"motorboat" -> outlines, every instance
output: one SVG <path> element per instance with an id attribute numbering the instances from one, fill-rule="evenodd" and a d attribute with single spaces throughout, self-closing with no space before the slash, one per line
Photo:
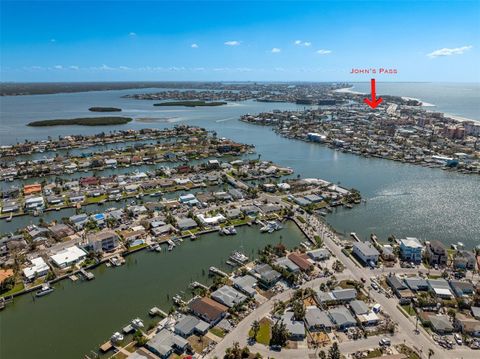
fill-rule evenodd
<path id="1" fill-rule="evenodd" d="M 45 284 L 42 284 L 42 288 L 37 291 L 36 293 L 36 297 L 39 297 L 44 296 L 54 291 L 54 288 L 49 285 L 51 284 L 47 283 L 43 283 Z"/>

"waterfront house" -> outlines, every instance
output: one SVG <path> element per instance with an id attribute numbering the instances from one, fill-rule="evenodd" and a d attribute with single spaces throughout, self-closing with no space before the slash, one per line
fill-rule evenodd
<path id="1" fill-rule="evenodd" d="M 312 270 L 313 268 L 313 264 L 309 261 L 308 256 L 308 255 L 294 252 L 288 255 L 288 259 L 289 259 L 303 271 L 307 272 Z"/>
<path id="2" fill-rule="evenodd" d="M 447 253 L 446 248 L 443 243 L 437 240 L 434 240 L 427 243 L 425 252 L 425 256 L 429 265 L 433 265 L 444 266 L 447 264 Z"/>
<path id="3" fill-rule="evenodd" d="M 92 234 L 87 237 L 87 246 L 88 250 L 91 250 L 97 253 L 106 251 L 110 251 L 114 249 L 118 246 L 119 242 L 119 237 L 114 231 L 110 230 L 102 230 L 102 231 Z"/>
<path id="4" fill-rule="evenodd" d="M 254 217 L 255 216 L 260 212 L 260 210 L 257 206 L 253 205 L 248 205 L 250 206 L 243 206 L 240 208 L 243 213 L 244 211 L 245 215 Z"/>
<path id="5" fill-rule="evenodd" d="M 218 213 L 217 215 L 209 217 L 203 214 L 200 214 L 196 215 L 197 219 L 205 226 L 215 226 L 226 221 L 226 219 L 222 214 Z"/>
<path id="6" fill-rule="evenodd" d="M 37 257 L 29 260 L 31 264 L 30 266 L 23 269 L 23 273 L 25 277 L 28 281 L 32 281 L 36 278 L 46 275 L 50 269 L 46 262 L 41 257 Z"/>
<path id="7" fill-rule="evenodd" d="M 326 312 L 321 310 L 315 306 L 307 306 L 305 313 L 305 317 L 304 321 L 309 331 L 320 331 L 318 330 L 330 331 L 334 326 L 330 318 Z"/>
<path id="8" fill-rule="evenodd" d="M 280 212 L 282 208 L 280 205 L 273 204 L 271 203 L 267 203 L 269 204 L 264 204 L 259 206 L 259 207 L 263 214 L 267 215 L 270 214 L 278 212 Z"/>
<path id="9" fill-rule="evenodd" d="M 2 213 L 11 213 L 18 212 L 20 208 L 20 207 L 17 201 L 15 200 L 5 200 L 7 201 L 3 201 L 2 208 Z"/>
<path id="10" fill-rule="evenodd" d="M 176 322 L 174 329 L 175 334 L 177 334 L 185 338 L 186 338 L 193 334 L 202 335 L 206 334 L 210 326 L 210 324 L 198 318 L 191 315 L 184 315 Z"/>
<path id="11" fill-rule="evenodd" d="M 82 261 L 86 258 L 87 253 L 78 247 L 76 246 L 71 246 L 60 251 L 55 254 L 50 256 L 50 258 L 55 265 L 60 268 L 66 268 L 76 264 Z"/>
<path id="12" fill-rule="evenodd" d="M 275 270 L 268 264 L 263 263 L 261 264 L 257 264 L 253 269 L 255 276 L 259 279 L 259 283 L 262 287 L 267 289 L 270 288 L 277 283 L 277 281 L 281 278 L 281 274 Z"/>
<path id="13" fill-rule="evenodd" d="M 190 205 L 190 206 L 197 205 L 199 202 L 195 196 L 196 195 L 190 194 L 184 194 L 186 195 L 182 195 L 179 197 L 179 201 L 180 203 Z"/>
<path id="14" fill-rule="evenodd" d="M 304 322 L 302 321 L 295 320 L 294 315 L 294 313 L 290 311 L 286 311 L 281 317 L 281 321 L 285 324 L 289 337 L 290 340 L 302 340 L 304 339 L 306 334 L 305 331 Z"/>
<path id="15" fill-rule="evenodd" d="M 186 217 L 179 217 L 181 218 L 176 218 L 177 226 L 181 231 L 188 230 L 198 227 L 198 225 L 196 221 L 190 218 Z"/>
<path id="16" fill-rule="evenodd" d="M 476 260 L 475 256 L 472 252 L 465 250 L 458 250 L 455 255 L 454 258 L 453 264 L 455 269 L 464 270 L 472 270 L 475 268 Z"/>
<path id="17" fill-rule="evenodd" d="M 328 314 L 333 323 L 335 324 L 338 330 L 345 330 L 356 325 L 356 321 L 349 311 L 345 306 L 340 306 L 328 310 Z"/>
<path id="18" fill-rule="evenodd" d="M 158 356 L 163 359 L 167 358 L 173 353 L 181 354 L 185 352 L 189 347 L 188 341 L 180 336 L 171 332 L 166 329 L 161 329 L 157 334 L 144 345 L 150 351 Z"/>
<path id="19" fill-rule="evenodd" d="M 353 254 L 365 264 L 370 266 L 376 265 L 378 261 L 379 253 L 375 247 L 371 243 L 367 242 L 355 242 L 353 245 Z"/>
<path id="20" fill-rule="evenodd" d="M 72 228 L 64 224 L 57 224 L 48 228 L 53 238 L 59 241 L 65 238 L 66 237 L 73 235 L 75 233 Z"/>
<path id="21" fill-rule="evenodd" d="M 327 249 L 323 248 L 319 248 L 307 252 L 307 255 L 311 258 L 316 261 L 321 261 L 330 258 L 330 253 Z"/>
<path id="22" fill-rule="evenodd" d="M 238 218 L 242 216 L 242 212 L 238 208 L 234 208 L 232 209 L 228 209 L 225 214 L 228 220 L 229 219 L 234 219 Z"/>
<path id="23" fill-rule="evenodd" d="M 286 257 L 281 257 L 276 259 L 274 263 L 278 266 L 287 270 L 293 273 L 297 273 L 300 272 L 300 267 L 298 266 L 291 260 L 285 256 Z"/>
<path id="24" fill-rule="evenodd" d="M 25 199 L 24 204 L 26 210 L 28 211 L 32 210 L 36 210 L 40 209 L 41 210 L 45 208 L 45 204 L 44 199 L 42 196 L 37 196 L 39 197 L 30 197 Z"/>
<path id="25" fill-rule="evenodd" d="M 422 252 L 423 246 L 417 238 L 411 237 L 407 237 L 399 240 L 400 246 L 400 255 L 402 260 L 415 263 L 417 264 L 421 262 L 422 258 Z"/>
<path id="26" fill-rule="evenodd" d="M 188 306 L 193 313 L 200 318 L 213 325 L 217 324 L 217 323 L 227 315 L 228 307 L 208 297 L 198 297 L 189 302 Z"/>
<path id="27" fill-rule="evenodd" d="M 236 305 L 244 302 L 247 298 L 246 296 L 228 285 L 224 285 L 215 291 L 211 294 L 211 298 L 222 304 L 223 304 L 230 308 Z"/>
<path id="28" fill-rule="evenodd" d="M 84 225 L 87 223 L 88 219 L 88 215 L 84 213 L 76 215 L 69 217 L 69 220 L 73 225 L 77 231 L 83 229 Z"/>
<path id="29" fill-rule="evenodd" d="M 232 280 L 234 288 L 239 290 L 245 294 L 251 297 L 254 297 L 257 292 L 255 288 L 257 284 L 257 279 L 252 276 L 248 275 L 243 275 L 245 276 L 236 277 Z"/>

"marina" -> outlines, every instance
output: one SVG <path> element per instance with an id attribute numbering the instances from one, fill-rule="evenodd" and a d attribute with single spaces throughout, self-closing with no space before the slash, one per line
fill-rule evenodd
<path id="1" fill-rule="evenodd" d="M 293 222 L 287 222 L 282 231 L 263 236 L 256 227 L 243 226 L 237 228 L 237 236 L 221 236 L 215 232 L 203 235 L 196 240 L 180 245 L 171 252 L 165 251 L 159 254 L 145 250 L 126 257 L 126 264 L 112 270 L 102 265 L 90 271 L 95 275 L 95 281 L 62 281 L 55 284 L 55 292 L 35 301 L 28 295 L 18 297 L 0 314 L 2 328 L 7 327 L 11 330 L 2 333 L 5 345 L 0 345 L 0 356 L 15 359 L 38 355 L 62 359 L 67 356 L 80 357 L 99 348 L 112 334 L 115 329 L 120 330 L 133 318 L 139 317 L 147 327 L 152 320 L 148 314 L 153 305 L 166 312 L 172 307 L 172 298 L 183 291 L 187 294 L 188 284 L 195 281 L 209 285 L 214 279 L 208 276 L 209 267 L 213 265 L 225 273 L 232 270 L 224 261 L 242 243 L 245 252 L 251 258 L 255 258 L 258 250 L 268 244 L 282 243 L 292 249 L 305 239 Z M 47 347 L 34 344 L 49 341 L 50 333 L 68 322 L 68 332 L 59 332 L 59 340 L 54 351 Z M 15 334 L 18 330 L 22 330 L 31 337 L 32 346 L 21 346 L 21 338 Z M 92 327 L 90 318 L 103 318 Z M 75 338 L 80 335 L 84 338 L 80 343 Z M 112 314 L 104 317 L 105 310 Z M 182 296 L 185 301 L 190 296 Z M 95 302 L 95 307 L 89 304 Z M 123 283 L 129 283 L 128 287 Z"/>

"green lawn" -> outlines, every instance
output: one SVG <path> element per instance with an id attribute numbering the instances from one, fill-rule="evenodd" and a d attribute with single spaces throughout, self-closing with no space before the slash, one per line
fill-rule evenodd
<path id="1" fill-rule="evenodd" d="M 1 294 L 1 296 L 2 296 L 6 297 L 21 291 L 24 289 L 24 284 L 22 283 L 16 283 L 14 287 L 9 291 Z"/>
<path id="2" fill-rule="evenodd" d="M 415 310 L 409 305 L 401 305 L 401 307 L 407 314 L 411 316 L 415 316 L 416 314 Z"/>
<path id="3" fill-rule="evenodd" d="M 209 330 L 212 334 L 213 334 L 221 338 L 223 338 L 225 336 L 225 332 L 220 328 L 216 327 L 214 327 Z"/>
<path id="4" fill-rule="evenodd" d="M 256 341 L 261 344 L 263 344 L 267 346 L 270 344 L 271 334 L 271 325 L 270 321 L 266 319 L 262 319 L 260 322 L 260 328 L 258 332 L 256 337 Z M 253 338 L 253 332 L 251 329 L 249 332 L 249 336 Z"/>

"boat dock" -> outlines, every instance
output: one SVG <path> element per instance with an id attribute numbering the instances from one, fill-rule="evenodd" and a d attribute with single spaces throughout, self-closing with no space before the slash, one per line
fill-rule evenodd
<path id="1" fill-rule="evenodd" d="M 104 353 L 105 353 L 112 349 L 113 347 L 113 345 L 110 340 L 104 343 L 104 344 L 100 346 L 100 350 Z"/>
<path id="2" fill-rule="evenodd" d="M 206 290 L 207 290 L 210 288 L 205 285 L 199 282 L 195 281 L 191 283 L 190 283 L 189 287 L 193 289 L 198 288 L 202 288 Z"/>
<path id="3" fill-rule="evenodd" d="M 358 236 L 355 232 L 351 232 L 350 235 L 350 236 L 356 240 L 357 242 L 361 242 L 360 238 Z"/>
<path id="4" fill-rule="evenodd" d="M 158 307 L 154 307 L 149 310 L 149 315 L 152 316 L 161 316 L 166 317 L 169 315 Z"/>
<path id="5" fill-rule="evenodd" d="M 93 280 L 95 277 L 93 273 L 89 272 L 88 272 L 84 269 L 82 268 L 79 272 L 81 273 L 86 280 Z"/>
<path id="6" fill-rule="evenodd" d="M 213 266 L 212 265 L 209 269 L 209 272 L 213 274 L 219 275 L 225 277 L 229 277 L 229 275 L 228 274 Z"/>

